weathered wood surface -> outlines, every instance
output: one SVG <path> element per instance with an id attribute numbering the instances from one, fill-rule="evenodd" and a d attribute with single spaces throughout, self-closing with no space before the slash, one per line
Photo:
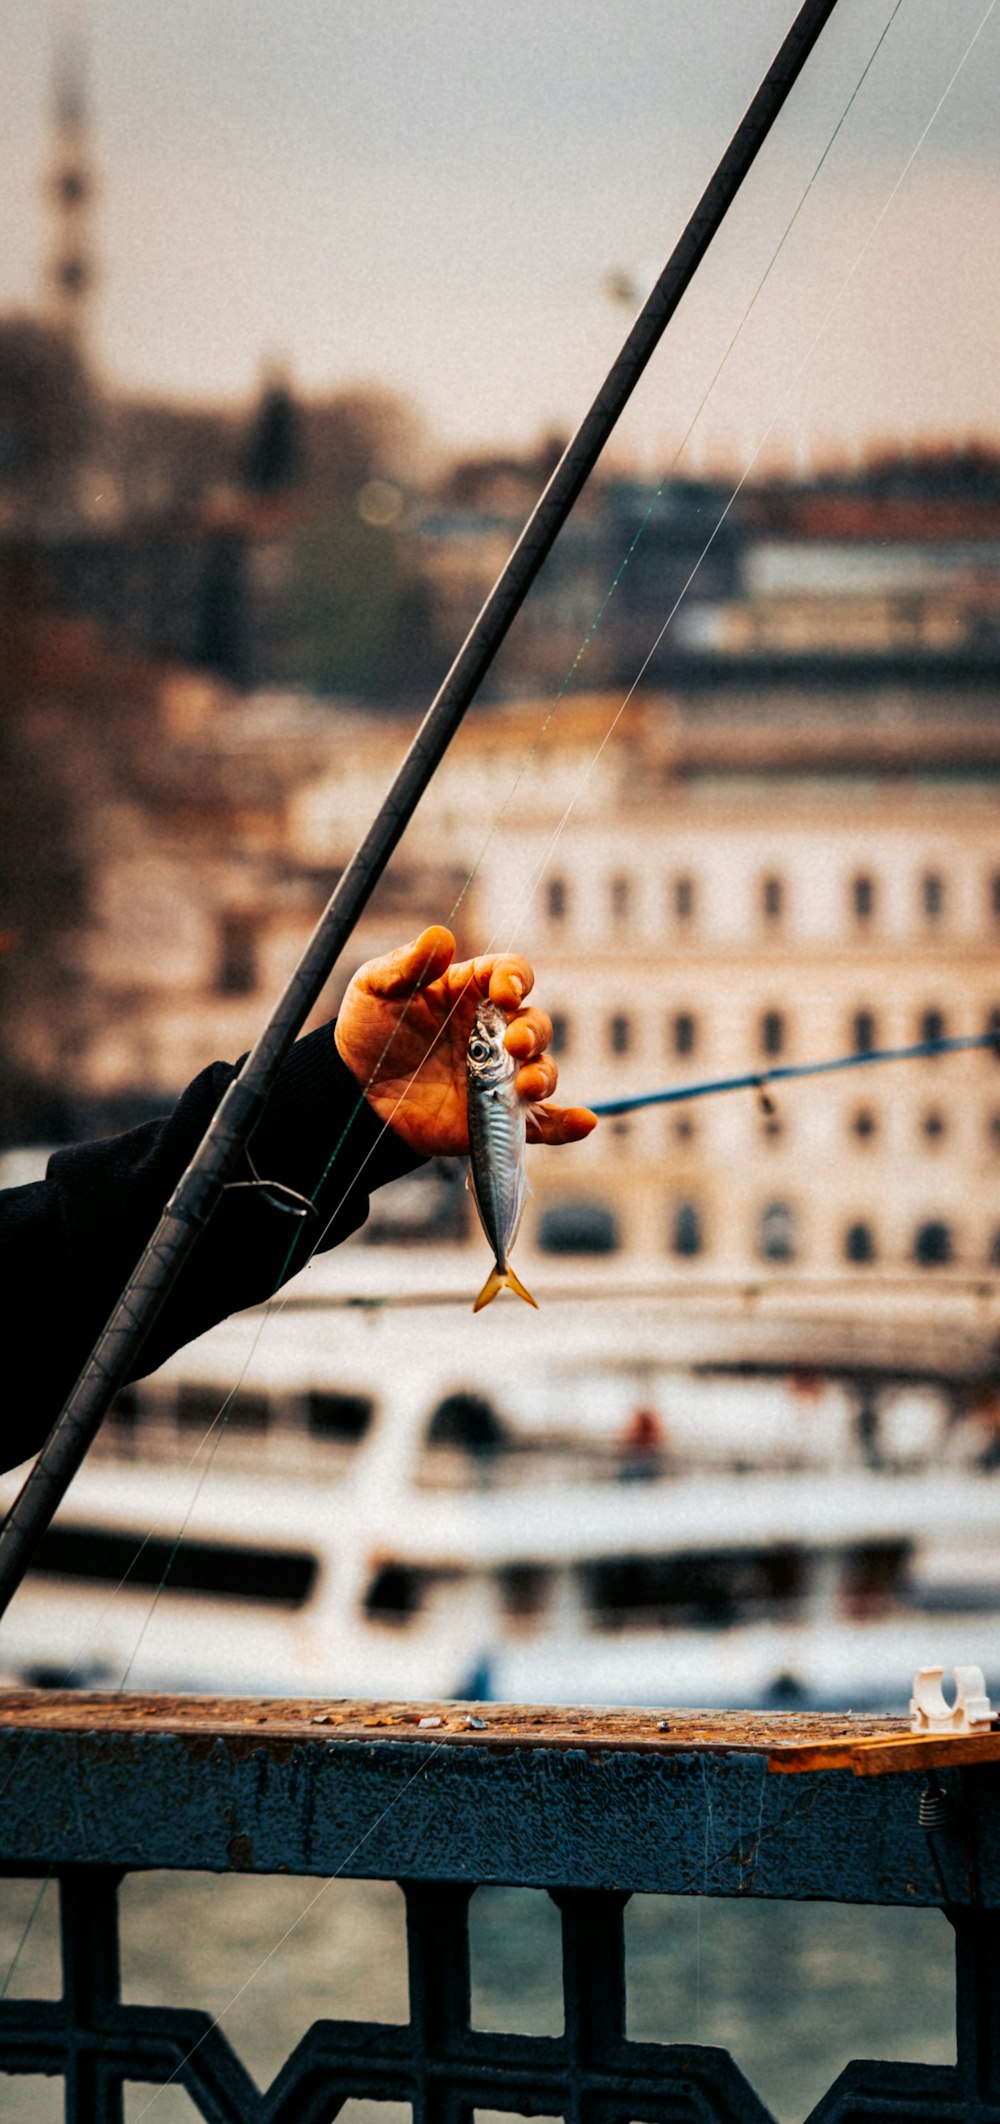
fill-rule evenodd
<path id="1" fill-rule="evenodd" d="M 795 1772 L 848 1769 L 863 1775 L 1000 1761 L 1000 1730 L 980 1735 L 912 1735 L 904 1719 L 792 1712 L 728 1712 L 546 1707 L 454 1702 L 387 1702 L 310 1699 L 249 1699 L 22 1690 L 0 1694 L 0 1729 L 74 1733 L 166 1733 L 204 1743 L 218 1737 L 266 1748 L 272 1743 L 360 1741 L 386 1738 L 488 1748 L 613 1749 L 624 1752 L 764 1755 L 774 1771 Z"/>

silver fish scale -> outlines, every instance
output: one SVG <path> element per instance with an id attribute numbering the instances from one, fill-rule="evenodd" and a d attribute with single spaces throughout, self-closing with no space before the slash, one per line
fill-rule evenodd
<path id="1" fill-rule="evenodd" d="M 513 1087 L 518 1065 L 501 1045 L 506 1022 L 490 1005 L 478 1011 L 474 1031 L 492 1048 L 491 1062 L 481 1074 L 470 1065 L 468 1073 L 468 1117 L 472 1190 L 481 1222 L 500 1269 L 505 1271 L 523 1212 L 527 1191 L 525 1160 L 526 1128 L 524 1106 Z M 500 1021 L 499 1028 L 486 1019 L 486 1009 Z"/>

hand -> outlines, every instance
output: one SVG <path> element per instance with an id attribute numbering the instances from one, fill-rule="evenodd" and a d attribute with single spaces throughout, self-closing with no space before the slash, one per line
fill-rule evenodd
<path id="1" fill-rule="evenodd" d="M 413 1150 L 425 1155 L 467 1155 L 466 1051 L 476 1007 L 487 996 L 511 1016 L 505 1046 L 521 1065 L 514 1083 L 527 1108 L 528 1140 L 553 1144 L 585 1138 L 596 1125 L 596 1117 L 586 1108 L 559 1109 L 545 1104 L 557 1085 L 556 1063 L 545 1051 L 551 1038 L 552 1024 L 544 1011 L 520 1007 L 534 980 L 532 969 L 522 957 L 493 955 L 454 964 L 455 940 L 446 928 L 434 926 L 403 947 L 361 967 L 348 987 L 335 1027 L 336 1046 L 375 1111 Z"/>

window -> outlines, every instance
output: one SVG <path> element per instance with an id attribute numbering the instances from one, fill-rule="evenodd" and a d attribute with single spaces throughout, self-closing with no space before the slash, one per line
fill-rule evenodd
<path id="1" fill-rule="evenodd" d="M 928 921 L 939 920 L 944 911 L 945 897 L 944 881 L 938 873 L 928 872 L 923 875 L 921 882 L 921 901 L 923 914 Z"/>
<path id="2" fill-rule="evenodd" d="M 995 920 L 1000 920 L 1000 871 L 993 874 L 990 883 L 990 902 L 993 916 Z"/>
<path id="3" fill-rule="evenodd" d="M 614 1014 L 609 1021 L 608 1032 L 608 1039 L 610 1050 L 614 1055 L 622 1055 L 630 1050 L 632 1043 L 632 1023 L 628 1016 L 623 1014 Z"/>
<path id="4" fill-rule="evenodd" d="M 848 1226 L 844 1236 L 844 1253 L 847 1260 L 855 1264 L 867 1264 L 876 1258 L 876 1248 L 871 1226 L 867 1222 L 859 1221 Z"/>
<path id="5" fill-rule="evenodd" d="M 868 1143 L 875 1137 L 878 1127 L 877 1116 L 871 1108 L 865 1106 L 855 1109 L 851 1117 L 850 1124 L 851 1132 L 859 1142 Z"/>
<path id="6" fill-rule="evenodd" d="M 324 1390 L 307 1391 L 304 1398 L 306 1425 L 311 1434 L 328 1439 L 355 1443 L 367 1434 L 374 1411 L 374 1405 L 370 1398 Z"/>
<path id="7" fill-rule="evenodd" d="M 704 1241 L 702 1219 L 697 1206 L 689 1201 L 681 1201 L 674 1206 L 671 1217 L 670 1230 L 670 1249 L 677 1257 L 690 1258 L 698 1255 L 703 1251 Z"/>
<path id="8" fill-rule="evenodd" d="M 219 925 L 218 954 L 215 985 L 217 993 L 229 996 L 242 996 L 254 993 L 258 984 L 257 949 L 257 923 L 253 917 L 243 912 L 228 911 L 222 914 Z"/>
<path id="9" fill-rule="evenodd" d="M 873 1053 L 877 1046 L 877 1032 L 875 1016 L 870 1010 L 862 1010 L 854 1014 L 852 1029 L 852 1053 Z"/>
<path id="10" fill-rule="evenodd" d="M 988 1135 L 994 1150 L 1000 1150 L 1000 1112 L 995 1112 L 989 1117 L 988 1126 Z"/>
<path id="11" fill-rule="evenodd" d="M 631 896 L 629 879 L 620 875 L 612 879 L 610 885 L 610 906 L 612 918 L 615 922 L 625 921 L 629 913 Z"/>
<path id="12" fill-rule="evenodd" d="M 762 1052 L 768 1056 L 778 1056 L 784 1051 L 786 1035 L 784 1018 L 780 1012 L 769 1011 L 763 1014 L 760 1023 L 760 1044 Z"/>
<path id="13" fill-rule="evenodd" d="M 36 1570 L 66 1578 L 117 1585 L 126 1578 L 132 1587 L 161 1589 L 169 1577 L 170 1590 L 290 1608 L 304 1607 L 311 1594 L 317 1577 L 317 1559 L 307 1551 L 201 1539 L 139 1536 L 133 1529 L 108 1529 L 55 1526 L 43 1536 L 33 1564 Z"/>
<path id="14" fill-rule="evenodd" d="M 546 1252 L 558 1254 L 606 1254 L 616 1251 L 620 1245 L 617 1222 L 612 1211 L 600 1203 L 580 1200 L 553 1205 L 543 1211 L 539 1223 L 538 1244 Z"/>
<path id="15" fill-rule="evenodd" d="M 670 1029 L 670 1043 L 674 1054 L 679 1057 L 689 1056 L 694 1053 L 697 1045 L 697 1022 L 693 1014 L 685 1011 L 676 1013 L 672 1019 Z"/>
<path id="16" fill-rule="evenodd" d="M 953 1243 L 950 1228 L 944 1221 L 932 1220 L 921 1225 L 916 1234 L 914 1244 L 914 1258 L 920 1266 L 934 1266 L 948 1264 L 953 1259 Z"/>
<path id="17" fill-rule="evenodd" d="M 794 1216 L 789 1205 L 780 1202 L 770 1204 L 762 1211 L 759 1233 L 759 1254 L 764 1260 L 785 1262 L 794 1259 L 796 1251 Z"/>
<path id="18" fill-rule="evenodd" d="M 926 1142 L 932 1147 L 936 1147 L 943 1139 L 946 1132 L 946 1121 L 939 1109 L 929 1109 L 921 1118 L 921 1132 Z"/>
<path id="19" fill-rule="evenodd" d="M 689 923 L 694 919 L 696 904 L 696 891 L 694 879 L 688 875 L 679 875 L 672 882 L 672 906 L 675 919 L 680 923 Z"/>
<path id="20" fill-rule="evenodd" d="M 996 1007 L 989 1013 L 983 1030 L 991 1036 L 996 1043 L 997 1058 L 1000 1059 L 1000 1007 Z"/>
<path id="21" fill-rule="evenodd" d="M 695 1140 L 697 1130 L 694 1116 L 689 1113 L 683 1112 L 668 1121 L 668 1132 L 673 1141 L 685 1144 Z M 998 1117 L 998 1139 L 1000 1139 L 1000 1117 Z"/>
<path id="22" fill-rule="evenodd" d="M 225 1407 L 227 1427 L 261 1431 L 267 1428 L 269 1420 L 269 1402 L 266 1394 L 241 1387 L 228 1401 L 224 1389 L 192 1383 L 178 1385 L 175 1408 L 177 1424 L 187 1429 L 208 1430 L 214 1425 Z"/>
<path id="23" fill-rule="evenodd" d="M 568 898 L 566 880 L 559 875 L 549 879 L 546 891 L 546 908 L 549 919 L 554 922 L 563 920 L 566 914 Z"/>
<path id="24" fill-rule="evenodd" d="M 993 1235 L 989 1251 L 989 1261 L 991 1266 L 1000 1266 L 1000 1229 L 996 1229 Z"/>
<path id="25" fill-rule="evenodd" d="M 943 1012 L 938 1009 L 931 1008 L 922 1013 L 919 1023 L 919 1040 L 926 1042 L 940 1041 L 946 1037 L 946 1021 Z"/>
<path id="26" fill-rule="evenodd" d="M 565 1054 L 568 1050 L 570 1042 L 569 1022 L 565 1014 L 555 1012 L 551 1013 L 552 1035 L 550 1046 L 550 1051 L 555 1055 Z"/>
<path id="27" fill-rule="evenodd" d="M 504 1424 L 490 1402 L 479 1396 L 461 1392 L 448 1395 L 435 1409 L 428 1424 L 427 1439 L 431 1445 L 457 1448 L 474 1455 L 493 1455 L 503 1447 L 505 1440 Z"/>
<path id="28" fill-rule="evenodd" d="M 856 921 L 867 922 L 873 917 L 875 910 L 876 893 L 874 880 L 869 874 L 858 874 L 851 880 L 850 895 L 852 911 Z"/>
<path id="29" fill-rule="evenodd" d="M 139 1395 L 135 1386 L 127 1386 L 120 1389 L 111 1403 L 108 1413 L 112 1422 L 123 1429 L 131 1428 L 138 1422 L 141 1412 L 141 1404 Z"/>
<path id="30" fill-rule="evenodd" d="M 774 874 L 763 877 L 761 885 L 761 907 L 764 920 L 771 925 L 781 921 L 784 911 L 784 885 L 782 879 Z"/>

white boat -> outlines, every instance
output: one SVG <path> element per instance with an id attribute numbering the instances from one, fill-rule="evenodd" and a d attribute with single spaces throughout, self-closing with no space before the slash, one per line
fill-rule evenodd
<path id="1" fill-rule="evenodd" d="M 900 1708 L 918 1665 L 976 1663 L 1000 1687 L 1000 1484 L 993 1398 L 976 1381 L 996 1340 L 993 1301 L 957 1283 L 937 1291 L 933 1329 L 902 1287 L 859 1319 L 857 1293 L 788 1293 L 622 1286 L 586 1300 L 549 1269 L 539 1314 L 504 1299 L 473 1320 L 468 1253 L 350 1249 L 315 1265 L 275 1304 L 222 1324 L 123 1397 L 65 1501 L 39 1560 L 5 1618 L 4 1669 L 42 1684 L 374 1698 L 460 1696 L 535 1701 Z M 801 1370 L 803 1348 L 826 1369 Z"/>

